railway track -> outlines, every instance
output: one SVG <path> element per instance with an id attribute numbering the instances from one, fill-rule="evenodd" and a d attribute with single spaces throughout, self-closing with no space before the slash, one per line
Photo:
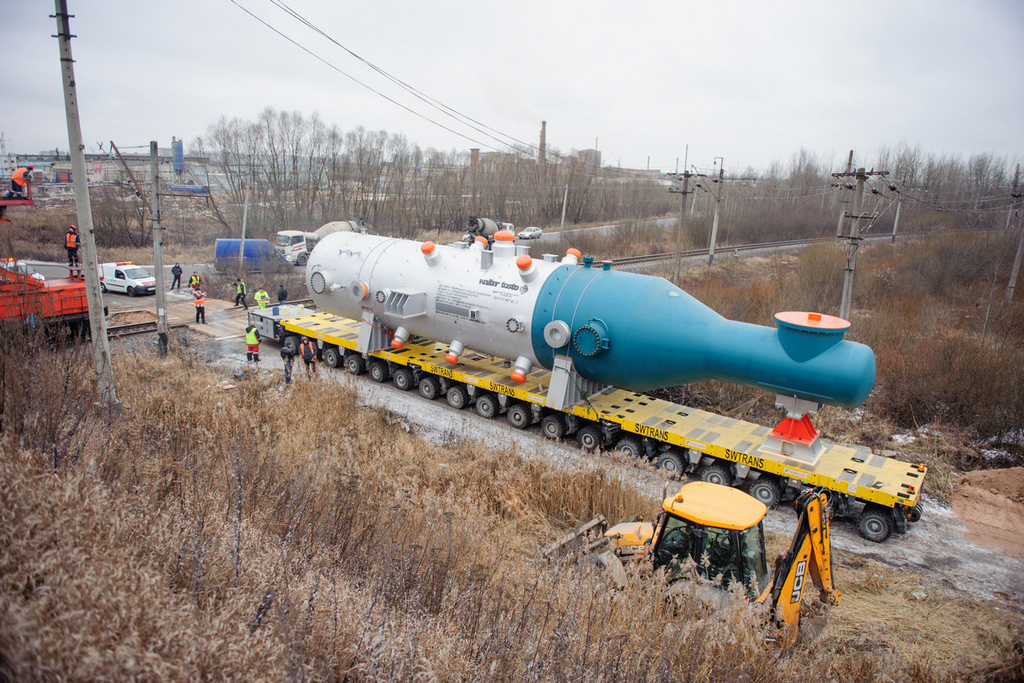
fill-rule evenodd
<path id="1" fill-rule="evenodd" d="M 769 242 L 716 248 L 716 253 L 731 252 L 735 253 L 769 249 L 776 249 L 790 247 L 800 247 L 815 243 L 834 241 L 836 237 L 820 237 L 814 238 Z M 615 266 L 644 264 L 672 259 L 676 257 L 676 251 L 663 253 L 610 259 Z M 706 256 L 710 253 L 708 248 L 702 248 L 678 252 L 681 258 Z"/>
<path id="2" fill-rule="evenodd" d="M 118 338 L 141 334 L 149 333 L 157 331 L 157 321 L 145 321 L 143 322 L 122 324 L 108 327 L 107 332 L 108 338 Z M 169 330 L 187 327 L 187 323 L 168 324 Z"/>

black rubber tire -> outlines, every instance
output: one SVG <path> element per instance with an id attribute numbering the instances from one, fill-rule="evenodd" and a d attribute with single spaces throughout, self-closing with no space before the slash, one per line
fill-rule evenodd
<path id="1" fill-rule="evenodd" d="M 331 368 L 337 368 L 343 363 L 343 357 L 338 347 L 333 346 L 329 346 L 321 350 L 321 357 L 326 365 Z"/>
<path id="2" fill-rule="evenodd" d="M 621 452 L 628 458 L 632 460 L 639 460 L 647 455 L 640 437 L 630 434 L 621 437 L 615 447 L 616 450 Z"/>
<path id="3" fill-rule="evenodd" d="M 577 442 L 582 449 L 591 452 L 599 450 L 603 442 L 603 435 L 602 431 L 599 427 L 592 425 L 587 425 L 580 428 L 576 435 Z"/>
<path id="4" fill-rule="evenodd" d="M 298 335 L 289 335 L 284 338 L 281 346 L 286 346 L 290 348 L 294 354 L 298 354 L 300 345 L 300 339 Z"/>
<path id="5" fill-rule="evenodd" d="M 441 384 L 439 379 L 432 375 L 425 375 L 421 377 L 419 385 L 419 392 L 424 399 L 431 400 L 436 399 L 441 393 Z"/>
<path id="6" fill-rule="evenodd" d="M 346 369 L 351 375 L 360 375 L 366 372 L 366 363 L 364 358 L 358 354 L 350 354 L 345 357 L 344 361 Z"/>
<path id="7" fill-rule="evenodd" d="M 500 411 L 500 402 L 497 395 L 490 393 L 483 393 L 477 397 L 475 403 L 477 413 L 482 417 L 489 419 L 496 417 Z"/>
<path id="8" fill-rule="evenodd" d="M 104 283 L 102 281 L 100 284 L 101 292 L 106 293 L 107 291 L 107 289 Z"/>
<path id="9" fill-rule="evenodd" d="M 923 510 L 919 502 L 904 513 L 908 522 L 913 523 L 917 523 L 922 518 L 923 514 Z"/>
<path id="10" fill-rule="evenodd" d="M 126 292 L 129 297 L 134 297 L 136 294 L 134 287 L 129 286 L 128 288 L 127 286 Z"/>
<path id="11" fill-rule="evenodd" d="M 681 477 L 685 472 L 686 466 L 678 452 L 671 450 L 660 453 L 657 462 L 657 467 L 673 478 Z"/>
<path id="12" fill-rule="evenodd" d="M 308 260 L 308 254 L 301 254 L 296 260 L 296 266 L 305 266 Z"/>
<path id="13" fill-rule="evenodd" d="M 565 421 L 562 415 L 553 413 L 544 417 L 541 422 L 541 431 L 546 438 L 555 440 L 565 438 L 567 429 Z"/>
<path id="14" fill-rule="evenodd" d="M 751 496 L 764 504 L 769 509 L 773 509 L 777 506 L 781 499 L 781 486 L 779 482 L 775 477 L 768 475 L 762 475 L 761 477 L 752 481 L 749 485 L 747 491 Z"/>
<path id="15" fill-rule="evenodd" d="M 390 378 L 390 372 L 386 362 L 375 358 L 368 363 L 368 370 L 370 377 L 374 382 L 381 383 L 387 382 Z"/>
<path id="16" fill-rule="evenodd" d="M 701 480 L 707 482 L 730 487 L 733 481 L 733 476 L 729 469 L 728 465 L 719 461 L 715 461 L 707 465 L 702 468 L 699 475 Z"/>
<path id="17" fill-rule="evenodd" d="M 461 410 L 470 404 L 470 397 L 466 386 L 462 384 L 456 384 L 449 388 L 446 394 L 446 399 L 449 405 L 457 410 Z"/>
<path id="18" fill-rule="evenodd" d="M 414 388 L 415 384 L 415 378 L 413 373 L 408 367 L 400 367 L 395 369 L 392 375 L 392 380 L 395 387 L 402 391 L 408 391 Z"/>
<path id="19" fill-rule="evenodd" d="M 510 402 L 506 407 L 506 418 L 509 424 L 514 428 L 522 430 L 526 429 L 531 425 L 533 420 L 532 411 L 530 405 L 526 403 L 518 401 Z"/>
<path id="20" fill-rule="evenodd" d="M 889 538 L 893 530 L 892 512 L 885 508 L 869 504 L 864 507 L 859 519 L 859 529 L 861 536 L 867 540 L 877 543 L 882 543 Z"/>

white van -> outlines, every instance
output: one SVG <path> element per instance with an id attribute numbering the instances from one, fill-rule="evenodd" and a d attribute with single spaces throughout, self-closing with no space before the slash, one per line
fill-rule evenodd
<path id="1" fill-rule="evenodd" d="M 135 265 L 131 262 L 119 262 L 117 263 L 105 263 L 99 264 L 99 271 L 100 285 L 103 292 L 112 291 L 123 292 L 130 296 L 155 293 L 155 279 L 150 273 L 140 266 Z"/>

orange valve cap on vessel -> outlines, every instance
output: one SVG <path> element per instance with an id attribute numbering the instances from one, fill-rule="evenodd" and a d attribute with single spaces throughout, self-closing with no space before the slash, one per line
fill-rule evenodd
<path id="1" fill-rule="evenodd" d="M 522 271 L 524 271 L 528 269 L 532 266 L 533 262 L 532 258 L 528 254 L 523 254 L 517 258 L 516 263 L 517 267 Z"/>
<path id="2" fill-rule="evenodd" d="M 421 250 L 428 265 L 433 266 L 437 265 L 441 260 L 441 254 L 439 250 L 437 250 L 434 242 L 428 240 L 421 245 Z"/>
<path id="3" fill-rule="evenodd" d="M 519 384 L 523 384 L 526 380 L 526 376 L 522 373 L 518 372 L 513 372 L 511 375 L 511 379 L 515 382 Z"/>

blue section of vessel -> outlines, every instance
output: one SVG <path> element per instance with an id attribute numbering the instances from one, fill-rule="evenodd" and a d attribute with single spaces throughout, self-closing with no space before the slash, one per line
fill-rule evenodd
<path id="1" fill-rule="evenodd" d="M 639 274 L 565 265 L 552 272 L 542 285 L 532 319 L 532 340 L 535 356 L 545 367 L 552 367 L 555 353 L 570 356 L 579 375 L 601 382 L 639 392 L 709 379 L 717 379 L 757 387 L 776 393 L 849 408 L 862 404 L 871 391 L 875 376 L 875 359 L 870 347 L 842 339 L 842 333 L 819 333 L 783 326 L 778 329 L 727 320 L 666 280 Z M 544 341 L 544 325 L 559 319 L 570 327 L 570 343 L 556 351 Z"/>

